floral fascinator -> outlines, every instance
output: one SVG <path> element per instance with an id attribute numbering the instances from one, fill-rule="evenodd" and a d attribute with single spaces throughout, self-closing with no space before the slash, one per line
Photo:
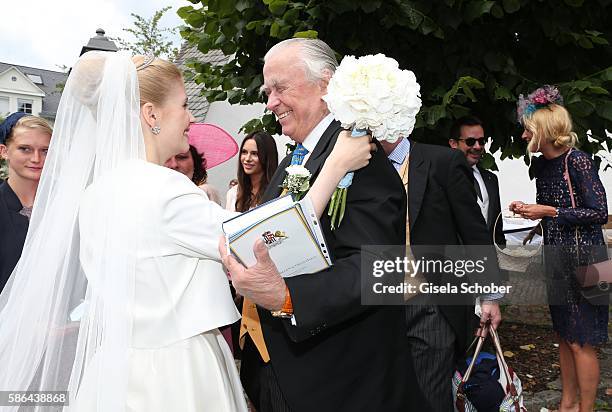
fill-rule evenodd
<path id="1" fill-rule="evenodd" d="M 546 107 L 551 104 L 563 105 L 563 98 L 557 88 L 551 85 L 544 85 L 531 93 L 525 98 L 523 94 L 519 95 L 517 106 L 517 119 L 520 124 L 523 118 L 532 116 L 536 110 Z"/>

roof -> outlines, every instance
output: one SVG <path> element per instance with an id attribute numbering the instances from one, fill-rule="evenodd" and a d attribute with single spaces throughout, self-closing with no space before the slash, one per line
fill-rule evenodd
<path id="1" fill-rule="evenodd" d="M 4 72 L 10 68 L 14 67 L 26 76 L 31 75 L 38 76 L 42 79 L 42 84 L 36 84 L 45 94 L 42 104 L 42 110 L 40 114 L 41 117 L 53 120 L 55 117 L 61 96 L 61 92 L 58 88 L 58 84 L 64 84 L 69 74 L 54 71 L 23 66 L 0 62 L 0 72 Z"/>
<path id="2" fill-rule="evenodd" d="M 202 63 L 210 63 L 214 65 L 221 65 L 228 62 L 229 56 L 224 55 L 220 50 L 212 50 L 205 54 L 200 52 L 197 48 L 197 45 L 190 45 L 184 42 L 176 58 L 175 63 L 183 73 L 193 71 L 185 64 L 191 60 L 196 60 Z M 210 104 L 205 97 L 200 94 L 204 86 L 194 81 L 185 79 L 186 92 L 189 100 L 189 108 L 198 123 L 205 121 L 206 115 L 209 109 Z"/>

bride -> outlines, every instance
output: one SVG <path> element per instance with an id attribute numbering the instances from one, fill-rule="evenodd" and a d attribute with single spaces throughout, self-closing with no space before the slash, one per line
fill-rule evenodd
<path id="1" fill-rule="evenodd" d="M 174 65 L 158 58 L 130 57 L 120 53 L 88 52 L 79 59 L 66 82 L 22 257 L 0 298 L 0 391 L 67 391 L 66 397 L 38 398 L 55 404 L 54 410 L 95 411 L 247 411 L 231 352 L 217 328 L 235 322 L 239 316 L 231 297 L 217 247 L 223 221 L 235 216 L 211 201 L 182 174 L 162 166 L 167 159 L 188 149 L 187 131 L 192 120 L 181 75 Z M 322 213 L 336 184 L 347 171 L 365 166 L 371 154 L 368 138 L 352 138 L 343 133 L 309 194 L 318 215 Z M 33 403 L 32 410 L 49 410 L 50 403 Z M 7 410 L 16 411 L 21 407 L 16 403 Z"/>

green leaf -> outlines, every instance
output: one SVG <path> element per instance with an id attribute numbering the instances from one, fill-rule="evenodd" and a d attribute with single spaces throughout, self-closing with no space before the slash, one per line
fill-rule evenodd
<path id="1" fill-rule="evenodd" d="M 604 95 L 609 95 L 609 94 L 608 90 L 598 86 L 590 86 L 585 90 L 593 94 Z"/>
<path id="2" fill-rule="evenodd" d="M 270 37 L 277 38 L 279 37 L 279 33 L 281 28 L 279 24 L 275 21 L 270 27 Z"/>
<path id="3" fill-rule="evenodd" d="M 191 6 L 182 6 L 184 7 L 180 7 L 177 11 L 177 15 L 183 19 L 183 20 L 187 18 L 188 15 L 194 11 L 194 8 Z"/>
<path id="4" fill-rule="evenodd" d="M 609 43 L 605 38 L 593 36 L 591 38 L 590 36 L 590 41 L 595 44 L 602 45 L 609 45 Z"/>
<path id="5" fill-rule="evenodd" d="M 479 166 L 484 168 L 484 169 L 497 171 L 499 169 L 498 168 L 496 164 L 495 159 L 490 153 L 484 153 L 479 163 Z"/>
<path id="6" fill-rule="evenodd" d="M 599 36 L 603 34 L 605 34 L 604 33 L 594 30 L 585 30 L 585 33 L 589 34 L 593 36 Z"/>
<path id="7" fill-rule="evenodd" d="M 592 83 L 588 81 L 582 80 L 576 80 L 578 81 L 570 82 L 568 85 L 572 87 L 581 91 L 583 91 L 592 85 Z"/>
<path id="8" fill-rule="evenodd" d="M 272 14 L 278 16 L 282 15 L 285 11 L 287 6 L 288 1 L 286 0 L 274 0 L 269 6 L 269 8 Z"/>
<path id="9" fill-rule="evenodd" d="M 571 117 L 586 117 L 595 111 L 595 105 L 588 101 L 582 99 L 582 101 L 574 103 L 570 105 L 567 105 L 567 108 L 573 116 Z"/>
<path id="10" fill-rule="evenodd" d="M 504 11 L 502 7 L 498 4 L 497 3 L 492 7 L 491 12 L 492 16 L 498 19 L 500 19 L 504 17 Z"/>
<path id="11" fill-rule="evenodd" d="M 503 0 L 503 9 L 504 9 L 506 13 L 510 14 L 515 12 L 519 10 L 521 6 L 519 0 Z"/>
<path id="12" fill-rule="evenodd" d="M 203 26 L 205 20 L 205 16 L 203 14 L 197 13 L 192 13 L 188 15 L 187 15 L 185 19 L 186 23 L 195 28 L 199 28 Z"/>
<path id="13" fill-rule="evenodd" d="M 513 101 L 514 99 L 511 92 L 506 88 L 500 85 L 496 85 L 494 92 L 494 95 L 496 100 L 500 100 Z"/>
<path id="14" fill-rule="evenodd" d="M 446 116 L 446 111 L 444 106 L 442 105 L 435 105 L 431 107 L 430 107 L 427 113 L 427 124 L 430 125 L 434 125 L 442 118 Z"/>
<path id="15" fill-rule="evenodd" d="M 464 13 L 464 17 L 467 23 L 471 23 L 475 20 L 480 17 L 484 14 L 490 13 L 491 9 L 496 3 L 493 1 L 489 1 L 473 0 L 468 3 L 465 9 Z"/>
<path id="16" fill-rule="evenodd" d="M 605 101 L 597 106 L 597 114 L 601 117 L 607 120 L 612 122 L 612 101 Z"/>
<path id="17" fill-rule="evenodd" d="M 587 38 L 583 36 L 579 38 L 578 43 L 581 47 L 587 49 L 591 49 L 594 47 L 592 42 Z"/>
<path id="18" fill-rule="evenodd" d="M 293 24 L 298 18 L 300 13 L 299 9 L 293 8 L 285 12 L 285 13 L 282 18 L 286 23 Z"/>
<path id="19" fill-rule="evenodd" d="M 306 30 L 308 31 L 303 31 L 295 32 L 293 37 L 296 38 L 310 38 L 314 39 L 318 38 L 318 32 L 315 30 Z"/>
<path id="20" fill-rule="evenodd" d="M 425 17 L 422 24 L 421 25 L 421 32 L 425 35 L 427 35 L 435 31 L 438 27 L 437 25 L 432 19 Z"/>
<path id="21" fill-rule="evenodd" d="M 602 72 L 601 79 L 603 80 L 612 81 L 612 66 L 610 66 Z"/>

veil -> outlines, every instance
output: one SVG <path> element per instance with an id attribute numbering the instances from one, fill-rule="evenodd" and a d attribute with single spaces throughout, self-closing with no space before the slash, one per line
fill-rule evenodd
<path id="1" fill-rule="evenodd" d="M 122 411 L 125 407 L 128 372 L 128 349 L 132 331 L 132 307 L 134 296 L 135 262 L 130 242 L 138 238 L 137 227 L 130 224 L 128 216 L 134 216 L 143 205 L 124 205 L 118 193 L 105 193 L 104 200 L 95 212 L 82 216 L 79 211 L 90 187 L 122 164 L 133 159 L 145 159 L 144 141 L 140 123 L 140 105 L 136 69 L 130 57 L 122 53 L 88 52 L 77 61 L 67 81 L 61 98 L 51 143 L 37 193 L 22 256 L 0 297 L 0 391 L 67 391 L 66 406 L 11 406 L 5 410 L 74 410 L 82 387 L 96 388 L 86 410 Z M 81 239 L 79 225 L 89 225 L 92 238 Z M 83 254 L 91 264 L 83 267 Z"/>

